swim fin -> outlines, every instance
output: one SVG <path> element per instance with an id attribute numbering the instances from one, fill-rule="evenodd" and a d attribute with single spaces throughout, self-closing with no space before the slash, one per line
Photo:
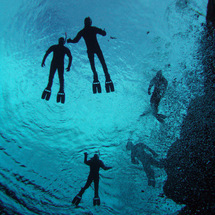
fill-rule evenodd
<path id="1" fill-rule="evenodd" d="M 41 98 L 44 99 L 46 99 L 48 101 L 50 98 L 51 94 L 51 90 L 45 89 L 42 94 Z"/>
<path id="2" fill-rule="evenodd" d="M 111 81 L 106 81 L 105 84 L 106 92 L 108 93 L 111 92 L 109 91 L 114 92 L 114 86 L 112 81 L 110 80 Z"/>
<path id="3" fill-rule="evenodd" d="M 65 102 L 65 93 L 63 92 L 58 92 L 57 97 L 57 103 L 61 102 L 62 103 L 64 104 Z"/>
<path id="4" fill-rule="evenodd" d="M 77 207 L 80 202 L 82 198 L 81 196 L 77 195 L 76 195 L 73 200 L 72 203 L 73 205 L 74 203 Z"/>
<path id="5" fill-rule="evenodd" d="M 101 93 L 101 86 L 99 81 L 93 81 L 93 85 L 92 86 L 94 95 L 95 94 L 98 93 L 96 92 Z"/>
<path id="6" fill-rule="evenodd" d="M 99 206 L 100 204 L 100 198 L 98 197 L 94 197 L 93 200 L 93 204 L 94 206 L 97 205 Z"/>

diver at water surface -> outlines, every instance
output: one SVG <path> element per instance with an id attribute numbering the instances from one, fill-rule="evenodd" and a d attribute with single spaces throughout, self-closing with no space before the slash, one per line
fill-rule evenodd
<path id="1" fill-rule="evenodd" d="M 56 45 L 51 46 L 46 52 L 42 61 L 42 62 L 41 66 L 44 67 L 45 65 L 45 61 L 48 56 L 52 51 L 53 53 L 53 57 L 50 68 L 50 72 L 49 77 L 48 84 L 44 91 L 43 90 L 42 99 L 44 99 L 49 100 L 51 95 L 51 89 L 53 82 L 53 80 L 56 70 L 58 70 L 58 74 L 60 83 L 60 87 L 59 91 L 57 95 L 57 102 L 65 103 L 64 82 L 64 59 L 65 55 L 67 55 L 69 59 L 68 68 L 67 66 L 66 71 L 70 71 L 70 69 L 72 61 L 72 56 L 70 50 L 66 47 L 64 46 L 65 42 L 64 38 L 62 37 L 60 38 L 59 39 L 59 43 Z"/>
<path id="2" fill-rule="evenodd" d="M 83 194 L 88 187 L 89 189 L 89 187 L 93 181 L 94 183 L 94 197 L 93 202 L 94 206 L 96 205 L 100 205 L 100 200 L 98 192 L 99 186 L 99 169 L 101 168 L 105 170 L 108 170 L 112 168 L 113 167 L 106 167 L 103 162 L 99 159 L 99 155 L 97 154 L 93 155 L 95 156 L 89 160 L 87 160 L 87 155 L 88 155 L 85 151 L 84 156 L 84 163 L 89 166 L 90 166 L 90 172 L 87 181 L 85 185 L 75 197 L 72 202 L 74 204 L 77 206 L 80 202 Z"/>
<path id="3" fill-rule="evenodd" d="M 153 115 L 155 116 L 158 121 L 163 123 L 166 116 L 162 114 L 158 114 L 158 108 L 159 104 L 165 93 L 168 85 L 168 82 L 162 74 L 162 72 L 163 71 L 159 70 L 156 75 L 150 82 L 148 89 L 148 94 L 151 95 L 151 88 L 154 87 L 154 88 L 150 101 L 150 103 Z M 140 116 L 143 116 L 147 114 L 149 112 L 145 112 Z"/>
<path id="4" fill-rule="evenodd" d="M 84 21 L 84 28 L 80 31 L 79 31 L 77 35 L 74 39 L 70 39 L 70 37 L 67 41 L 67 43 L 76 43 L 83 37 L 85 41 L 87 48 L 88 57 L 90 62 L 91 68 L 93 72 L 94 76 L 93 85 L 93 93 L 101 93 L 101 87 L 100 83 L 98 79 L 98 75 L 95 66 L 94 55 L 96 54 L 98 57 L 102 65 L 105 74 L 106 80 L 105 85 L 106 91 L 107 93 L 115 91 L 114 90 L 114 86 L 109 74 L 108 71 L 103 54 L 98 43 L 96 35 L 99 34 L 103 36 L 107 35 L 106 34 L 106 31 L 96 27 L 92 26 L 92 21 L 90 17 L 86 17 Z"/>
<path id="5" fill-rule="evenodd" d="M 142 163 L 143 167 L 148 179 L 148 185 L 151 186 L 155 187 L 155 175 L 154 170 L 150 167 L 152 166 L 159 167 L 157 168 L 162 168 L 164 167 L 164 163 L 163 161 L 159 161 L 153 158 L 158 156 L 158 154 L 153 150 L 143 143 L 139 143 L 135 145 L 129 140 L 127 143 L 126 148 L 127 150 L 131 150 L 131 162 L 134 164 L 139 164 L 139 160 Z M 146 150 L 149 152 L 148 154 L 146 151 Z"/>

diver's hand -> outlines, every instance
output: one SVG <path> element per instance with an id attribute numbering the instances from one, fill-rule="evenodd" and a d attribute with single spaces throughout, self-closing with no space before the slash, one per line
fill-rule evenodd
<path id="1" fill-rule="evenodd" d="M 68 73 L 70 71 L 70 67 L 67 67 L 66 70 Z"/>
<path id="2" fill-rule="evenodd" d="M 72 43 L 72 41 L 70 37 L 68 40 L 67 38 L 67 43 Z"/>
<path id="3" fill-rule="evenodd" d="M 41 65 L 43 68 L 45 65 L 45 63 L 43 61 Z"/>
<path id="4" fill-rule="evenodd" d="M 86 156 L 89 154 L 86 152 L 83 154 Z"/>

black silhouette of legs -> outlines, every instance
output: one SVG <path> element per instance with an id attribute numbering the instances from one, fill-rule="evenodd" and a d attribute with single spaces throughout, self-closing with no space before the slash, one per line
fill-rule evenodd
<path id="1" fill-rule="evenodd" d="M 155 92 L 153 92 L 153 93 L 150 100 L 151 105 L 153 113 L 153 114 L 157 114 L 158 112 L 158 108 L 161 98 L 160 94 Z"/>
<path id="2" fill-rule="evenodd" d="M 106 81 L 112 81 L 110 79 L 110 75 L 109 75 L 107 67 L 105 61 L 103 54 L 101 50 L 98 50 L 100 51 L 96 51 L 98 52 L 96 53 L 102 65 L 104 73 L 105 73 Z"/>
<path id="3" fill-rule="evenodd" d="M 78 195 L 82 196 L 86 189 L 88 189 L 91 184 L 93 180 L 94 179 L 90 176 L 89 175 L 87 181 L 85 185 L 81 190 Z"/>
<path id="4" fill-rule="evenodd" d="M 50 71 L 49 76 L 48 84 L 46 88 L 47 90 L 51 90 L 52 84 L 53 84 L 53 80 L 55 73 L 57 69 L 57 66 L 56 65 L 52 63 L 50 67 Z"/>
<path id="5" fill-rule="evenodd" d="M 105 74 L 106 80 L 106 81 L 110 81 L 110 75 L 109 75 L 107 67 L 105 62 L 104 57 L 101 50 L 97 50 L 95 53 L 93 52 L 88 51 L 88 57 L 90 62 L 91 68 L 93 72 L 94 76 L 94 82 L 98 82 L 98 75 L 96 71 L 95 65 L 94 54 L 96 53 L 101 63 Z"/>
<path id="6" fill-rule="evenodd" d="M 48 84 L 46 88 L 47 90 L 51 90 L 51 89 L 53 83 L 53 79 L 56 71 L 58 68 L 58 73 L 60 85 L 60 90 L 58 91 L 63 92 L 64 92 L 64 67 L 62 66 L 57 66 L 53 63 L 52 63 L 50 68 L 50 72 L 49 77 Z"/>
<path id="7" fill-rule="evenodd" d="M 93 72 L 94 76 L 93 79 L 94 77 L 94 82 L 98 82 L 98 75 L 96 71 L 94 57 L 94 53 L 93 52 L 89 52 L 88 50 L 88 57 L 90 62 L 91 68 Z"/>
<path id="8" fill-rule="evenodd" d="M 153 169 L 150 167 L 153 166 L 160 168 L 163 168 L 165 163 L 164 160 L 160 161 L 158 161 L 151 156 L 146 154 L 145 155 L 145 159 L 141 161 L 145 172 L 147 176 L 148 180 L 148 185 L 151 186 L 155 187 L 155 173 Z"/>
<path id="9" fill-rule="evenodd" d="M 148 185 L 151 186 L 155 187 L 155 175 L 154 171 L 151 167 L 150 164 L 146 163 L 143 165 L 143 167 L 148 179 Z"/>
<path id="10" fill-rule="evenodd" d="M 99 185 L 99 178 L 95 178 L 94 181 L 94 189 L 95 187 L 94 194 L 95 198 L 99 197 L 98 193 Z"/>
<path id="11" fill-rule="evenodd" d="M 64 68 L 62 67 L 58 67 L 58 74 L 60 85 L 60 87 L 59 92 L 63 93 L 64 91 Z"/>

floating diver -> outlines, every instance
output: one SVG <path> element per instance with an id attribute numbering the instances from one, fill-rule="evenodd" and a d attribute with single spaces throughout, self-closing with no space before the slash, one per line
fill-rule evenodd
<path id="1" fill-rule="evenodd" d="M 142 163 L 143 167 L 148 179 L 148 185 L 151 186 L 155 187 L 155 175 L 154 171 L 151 167 L 151 166 L 155 166 L 161 168 L 165 167 L 164 166 L 164 161 L 158 161 L 153 157 L 157 157 L 158 155 L 156 152 L 143 143 L 139 143 L 135 145 L 129 140 L 127 143 L 126 148 L 127 150 L 131 150 L 131 162 L 134 164 L 139 164 L 138 160 Z M 151 153 L 148 153 L 144 150 L 146 150 Z"/>
<path id="2" fill-rule="evenodd" d="M 89 160 L 87 160 L 87 155 L 88 155 L 85 151 L 84 156 L 84 162 L 85 164 L 90 166 L 90 172 L 87 181 L 85 185 L 75 197 L 72 202 L 74 204 L 77 206 L 80 202 L 83 194 L 85 191 L 91 184 L 94 180 L 94 193 L 93 205 L 100 205 L 100 199 L 98 194 L 99 184 L 99 171 L 100 167 L 105 170 L 108 170 L 112 168 L 113 167 L 106 167 L 103 162 L 99 159 L 99 155 L 97 154 L 93 155 L 95 156 Z"/>
<path id="3" fill-rule="evenodd" d="M 158 114 L 158 108 L 159 104 L 165 93 L 167 88 L 168 82 L 162 74 L 162 70 L 158 71 L 156 75 L 150 82 L 148 89 L 148 94 L 151 95 L 151 89 L 154 85 L 154 90 L 151 97 L 150 102 L 153 115 L 154 115 L 159 122 L 163 123 L 166 116 L 162 114 Z M 150 112 L 148 110 L 141 115 L 139 116 L 143 116 Z"/>
<path id="4" fill-rule="evenodd" d="M 93 93 L 101 93 L 101 87 L 100 83 L 98 79 L 98 75 L 95 67 L 94 56 L 95 53 L 98 57 L 102 65 L 105 74 L 106 80 L 105 85 L 106 91 L 107 93 L 115 91 L 114 90 L 114 86 L 109 74 L 108 71 L 103 54 L 98 43 L 96 36 L 98 34 L 105 36 L 106 34 L 105 30 L 92 26 L 92 21 L 90 17 L 86 17 L 84 21 L 85 26 L 84 27 L 81 31 L 79 31 L 77 35 L 73 40 L 69 38 L 67 41 L 69 43 L 76 43 L 83 37 L 85 41 L 87 48 L 88 57 L 90 62 L 91 68 L 93 72 L 94 76 L 93 85 L 92 84 Z"/>
<path id="5" fill-rule="evenodd" d="M 57 100 L 58 104 L 59 102 L 63 103 L 65 102 L 64 83 L 64 59 L 65 55 L 67 55 L 69 59 L 68 67 L 65 69 L 68 71 L 70 71 L 70 69 L 72 61 L 72 56 L 70 50 L 66 47 L 64 46 L 65 42 L 65 40 L 62 36 L 60 39 L 59 37 L 59 44 L 51 46 L 46 52 L 43 59 L 42 64 L 41 66 L 44 67 L 45 65 L 45 61 L 48 55 L 52 52 L 53 52 L 53 58 L 51 63 L 50 70 L 49 79 L 47 87 L 45 89 L 42 94 L 42 99 L 46 99 L 47 101 L 50 99 L 51 93 L 51 89 L 53 82 L 53 80 L 56 70 L 58 70 L 58 74 L 60 83 L 60 87 L 59 91 L 57 95 Z"/>

